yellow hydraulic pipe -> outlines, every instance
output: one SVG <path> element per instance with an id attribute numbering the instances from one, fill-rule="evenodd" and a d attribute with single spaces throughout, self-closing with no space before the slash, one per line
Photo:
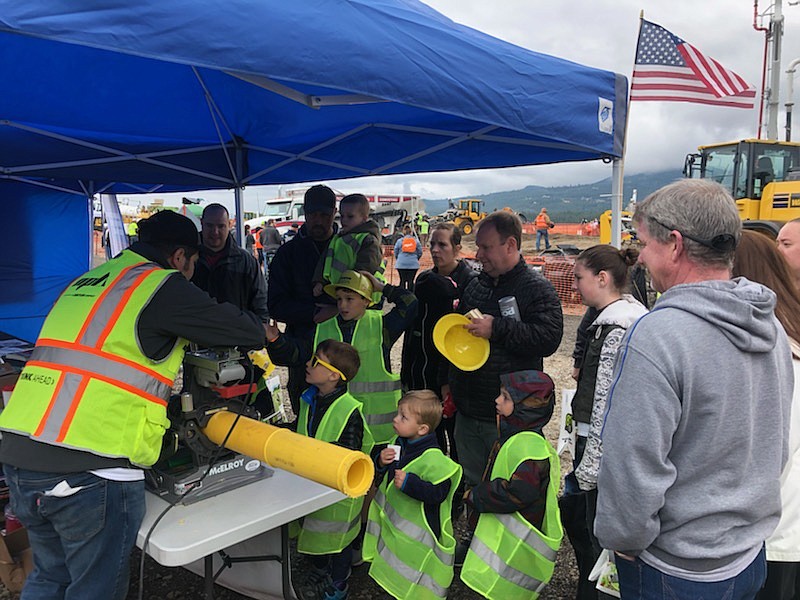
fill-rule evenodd
<path id="1" fill-rule="evenodd" d="M 372 484 L 374 473 L 373 463 L 366 454 L 324 442 L 242 416 L 225 443 L 226 448 L 265 462 L 272 466 L 282 469 L 335 489 L 351 497 L 364 496 Z M 220 411 L 212 416 L 203 431 L 210 440 L 221 445 L 238 415 L 228 411 Z"/>

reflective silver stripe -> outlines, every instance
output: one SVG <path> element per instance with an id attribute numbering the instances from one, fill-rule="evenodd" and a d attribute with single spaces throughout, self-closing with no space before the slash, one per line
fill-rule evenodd
<path id="1" fill-rule="evenodd" d="M 507 514 L 494 514 L 494 517 L 514 536 L 548 560 L 552 562 L 556 561 L 557 551 L 547 545 L 535 531 L 535 530 L 518 519 L 514 518 L 513 513 Z"/>
<path id="2" fill-rule="evenodd" d="M 423 572 L 418 571 L 410 567 L 396 556 L 385 544 L 382 539 L 378 541 L 377 548 L 377 553 L 387 564 L 391 568 L 401 577 L 414 585 L 419 585 L 425 587 L 438 597 L 445 598 L 447 594 L 448 588 L 443 587 L 436 582 L 431 576 Z"/>
<path id="3" fill-rule="evenodd" d="M 331 269 L 339 274 L 343 274 L 345 271 L 350 270 L 350 266 L 338 259 L 339 258 L 333 257 L 331 264 Z"/>
<path id="4" fill-rule="evenodd" d="M 54 368 L 61 365 L 89 372 L 88 375 L 95 374 L 112 382 L 119 382 L 135 388 L 149 395 L 164 399 L 168 398 L 172 385 L 165 384 L 154 377 L 131 366 L 77 349 L 66 349 L 43 346 L 37 346 L 31 358 L 32 361 L 38 361 L 54 363 Z"/>
<path id="5" fill-rule="evenodd" d="M 381 529 L 380 525 L 371 519 L 367 520 L 366 532 L 372 535 L 377 538 L 381 537 L 380 536 Z"/>
<path id="6" fill-rule="evenodd" d="M 79 375 L 71 373 L 62 373 L 62 382 L 57 395 L 52 404 L 52 408 L 48 416 L 41 433 L 37 439 L 48 442 L 55 442 L 59 435 L 62 426 L 65 420 L 78 389 L 83 381 L 83 377 Z"/>
<path id="7" fill-rule="evenodd" d="M 476 555 L 494 571 L 500 578 L 515 584 L 525 589 L 538 592 L 545 587 L 546 583 L 519 571 L 508 565 L 495 553 L 491 550 L 476 536 L 474 536 L 470 545 L 470 551 Z"/>
<path id="8" fill-rule="evenodd" d="M 324 520 L 306 516 L 302 526 L 305 530 L 316 533 L 333 534 L 344 534 L 353 528 L 360 524 L 360 513 L 350 522 L 334 521 Z"/>
<path id="9" fill-rule="evenodd" d="M 360 241 L 352 235 L 344 235 L 341 239 L 344 243 L 348 245 L 356 254 L 360 247 Z"/>
<path id="10" fill-rule="evenodd" d="M 148 271 L 161 268 L 153 263 L 142 263 L 132 267 L 114 283 L 100 302 L 94 315 L 82 338 L 75 341 L 88 346 L 95 346 L 108 323 L 125 295 L 139 276 Z"/>
<path id="11" fill-rule="evenodd" d="M 349 384 L 348 389 L 351 394 L 366 393 L 391 392 L 402 389 L 400 380 L 391 380 L 389 381 L 379 381 L 375 382 L 357 381 L 353 381 Z"/>
<path id="12" fill-rule="evenodd" d="M 396 415 L 396 411 L 391 413 L 373 414 L 365 414 L 364 418 L 368 426 L 375 426 L 391 424 L 393 420 Z"/>
<path id="13" fill-rule="evenodd" d="M 414 541 L 432 549 L 434 553 L 445 566 L 452 566 L 454 563 L 454 555 L 447 552 L 440 547 L 432 533 L 401 516 L 392 505 L 388 504 L 384 493 L 380 489 L 374 500 L 378 502 L 387 518 L 395 528 Z"/>

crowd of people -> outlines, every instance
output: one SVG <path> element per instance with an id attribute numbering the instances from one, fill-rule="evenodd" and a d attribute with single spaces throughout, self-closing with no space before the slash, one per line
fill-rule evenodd
<path id="1" fill-rule="evenodd" d="M 184 343 L 267 348 L 273 361 L 290 369 L 287 387 L 298 433 L 372 455 L 376 479 L 367 497 L 342 500 L 297 522 L 297 548 L 311 564 L 299 586 L 303 599 L 345 600 L 353 567 L 368 560 L 370 577 L 395 598 L 445 598 L 455 576 L 486 599 L 535 598 L 552 578 L 564 533 L 571 542 L 580 574 L 575 599 L 605 597 L 589 574 L 601 566 L 624 599 L 754 598 L 788 600 L 800 594 L 800 399 L 794 383 L 800 372 L 800 220 L 786 224 L 775 241 L 743 229 L 733 201 L 720 185 L 696 179 L 669 184 L 636 206 L 637 249 L 594 246 L 583 251 L 574 265 L 574 286 L 589 309 L 575 340 L 563 340 L 562 304 L 550 281 L 528 267 L 521 253 L 522 224 L 513 212 L 495 211 L 479 224 L 476 236 L 478 271 L 461 259 L 461 231 L 447 223 L 408 232 L 393 246 L 402 283 L 387 283 L 379 233 L 363 194 L 350 194 L 340 202 L 341 228 L 335 231 L 336 195 L 328 186 L 314 185 L 304 195 L 305 224 L 285 243 L 270 223 L 244 240 L 245 249 L 232 240 L 227 209 L 217 204 L 205 207 L 199 237 L 189 219 L 165 210 L 140 223 L 138 243 L 74 282 L 56 303 L 0 422 L 0 452 L 16 513 L 27 528 L 36 563 L 25 587 L 24 598 L 125 598 L 129 554 L 144 513 L 143 470 L 156 461 L 167 420 L 165 399 L 183 357 Z M 542 431 L 555 412 L 555 385 L 543 362 L 563 343 L 574 344 L 576 392 L 571 405 L 576 437 L 572 471 L 562 480 L 558 456 Z M 458 369 L 434 344 L 433 328 L 442 316 L 455 312 L 466 315 L 466 331 L 489 342 L 488 358 L 473 370 Z M 658 299 L 652 309 L 629 293 L 633 265 L 645 266 Z M 434 266 L 415 277 L 424 246 L 428 246 Z M 400 369 L 392 369 L 391 350 L 403 336 Z M 452 525 L 462 507 L 467 531 L 458 538 Z M 267 273 L 259 266 L 259 245 Z"/>

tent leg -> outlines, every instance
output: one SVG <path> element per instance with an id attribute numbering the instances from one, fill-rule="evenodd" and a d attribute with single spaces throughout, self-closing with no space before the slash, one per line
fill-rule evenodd
<path id="1" fill-rule="evenodd" d="M 243 191 L 241 187 L 237 185 L 234 189 L 234 197 L 236 221 L 235 228 L 235 237 L 241 247 L 243 245 L 244 237 L 244 233 Z"/>
<path id="2" fill-rule="evenodd" d="M 611 196 L 612 200 L 611 239 L 611 245 L 621 248 L 621 221 L 623 190 L 624 162 L 622 158 L 614 158 L 612 164 L 612 187 Z"/>

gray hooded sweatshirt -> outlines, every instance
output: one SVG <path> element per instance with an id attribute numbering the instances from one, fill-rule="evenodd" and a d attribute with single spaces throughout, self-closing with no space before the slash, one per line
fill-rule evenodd
<path id="1" fill-rule="evenodd" d="M 604 548 L 639 556 L 643 561 L 670 574 L 703 581 L 703 573 L 712 575 L 711 581 L 729 578 L 745 568 L 777 525 L 780 514 L 780 474 L 788 456 L 788 430 L 793 377 L 790 352 L 786 336 L 774 315 L 775 294 L 765 287 L 741 278 L 729 281 L 712 281 L 674 286 L 662 295 L 653 309 L 628 330 L 617 357 L 602 437 L 604 452 L 598 477 L 598 500 L 595 534 Z"/>

